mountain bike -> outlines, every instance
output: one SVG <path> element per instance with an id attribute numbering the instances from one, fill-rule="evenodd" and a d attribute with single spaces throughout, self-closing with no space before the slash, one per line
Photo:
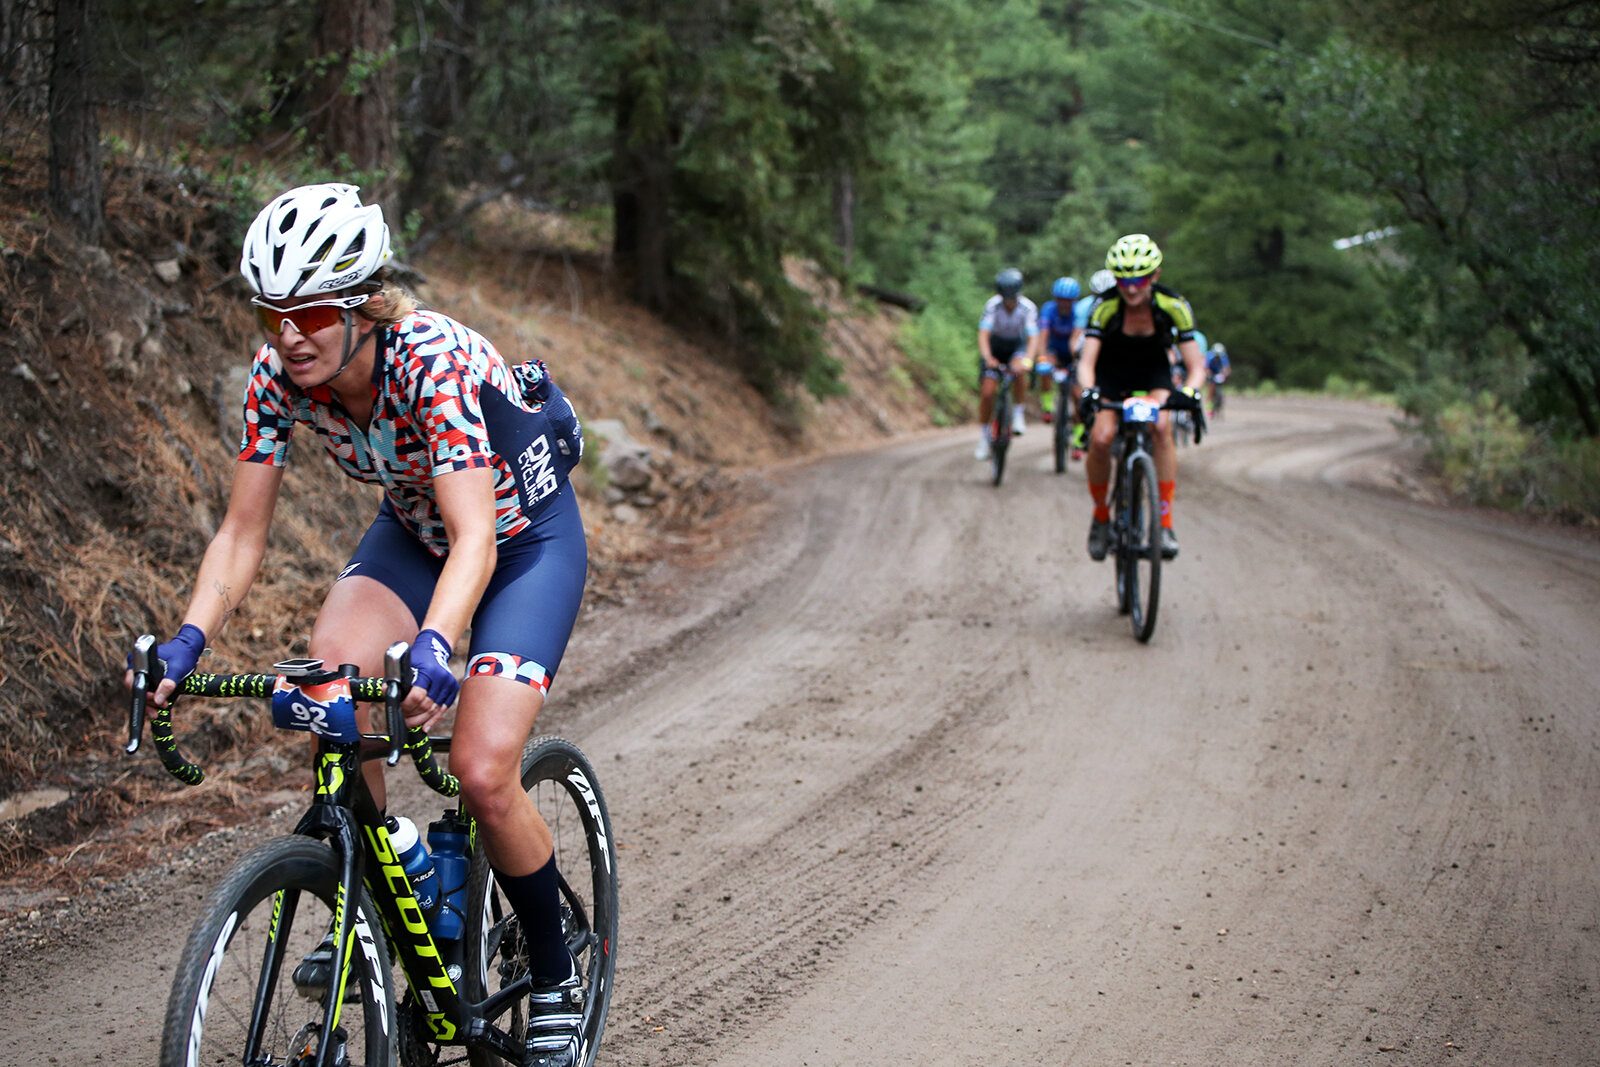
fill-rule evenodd
<path id="1" fill-rule="evenodd" d="M 1109 552 L 1115 565 L 1115 589 L 1119 613 L 1129 615 L 1135 638 L 1146 644 L 1154 633 L 1159 603 L 1161 574 L 1160 513 L 1159 487 L 1152 452 L 1153 433 L 1161 410 L 1186 410 L 1194 413 L 1193 430 L 1194 443 L 1200 443 L 1205 423 L 1189 399 L 1176 391 L 1161 404 L 1140 393 L 1126 398 L 1118 405 L 1119 425 L 1112 446 L 1113 481 L 1109 499 L 1111 516 Z"/>
<path id="2" fill-rule="evenodd" d="M 160 1061 L 162 1067 L 228 1063 L 268 1067 L 423 1067 L 467 1061 L 476 1067 L 523 1063 L 524 1006 L 531 988 L 517 921 L 495 884 L 469 812 L 458 803 L 439 821 L 466 841 L 465 885 L 438 886 L 443 908 L 455 893 L 463 936 L 436 937 L 360 770 L 363 760 L 410 755 L 422 780 L 446 798 L 459 796 L 459 780 L 441 769 L 434 754 L 449 750 L 450 739 L 405 728 L 400 707 L 411 678 L 408 647 L 399 642 L 386 652 L 384 678 L 358 677 L 350 664 L 328 671 L 319 660 L 290 660 L 274 665 L 272 673 L 238 675 L 192 674 L 178 692 L 209 697 L 251 697 L 271 700 L 275 726 L 315 735 L 314 795 L 293 834 L 268 840 L 235 862 L 208 896 L 180 957 L 167 1006 Z M 555 839 L 563 930 L 581 975 L 582 1067 L 591 1065 L 600 1042 L 612 993 L 617 925 L 616 851 L 608 811 L 589 760 L 565 739 L 546 736 L 529 743 L 520 774 Z M 161 680 L 153 635 L 135 642 L 127 753 L 139 748 L 148 691 Z M 150 717 L 150 734 L 164 766 L 182 782 L 197 786 L 205 773 L 181 753 L 171 729 L 173 701 Z M 358 729 L 356 701 L 383 703 L 387 734 L 364 734 Z M 391 945 L 408 987 L 398 1002 L 391 975 Z"/>
<path id="3" fill-rule="evenodd" d="M 1012 412 L 1014 407 L 1013 388 L 1015 376 L 1007 364 L 1001 376 L 990 426 L 990 458 L 992 469 L 992 484 L 997 487 L 1002 483 L 1007 453 L 1013 434 Z"/>

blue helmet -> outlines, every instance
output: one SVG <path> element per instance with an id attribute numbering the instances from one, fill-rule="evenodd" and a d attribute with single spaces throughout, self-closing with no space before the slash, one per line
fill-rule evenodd
<path id="1" fill-rule="evenodd" d="M 1060 277 L 1054 283 L 1052 289 L 1052 296 L 1058 299 L 1077 300 L 1081 294 L 1080 284 L 1073 277 Z"/>

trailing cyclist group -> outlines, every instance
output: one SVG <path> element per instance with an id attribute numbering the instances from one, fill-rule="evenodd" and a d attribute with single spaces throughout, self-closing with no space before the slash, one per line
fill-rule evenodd
<path id="1" fill-rule="evenodd" d="M 1112 451 L 1125 399 L 1139 396 L 1164 409 L 1153 428 L 1151 449 L 1159 484 L 1161 556 L 1170 561 L 1180 553 L 1172 515 L 1178 472 L 1172 415 L 1181 414 L 1202 430 L 1208 409 L 1215 418 L 1230 368 L 1226 346 L 1212 343 L 1196 327 L 1191 306 L 1179 292 L 1159 283 L 1163 252 L 1147 234 L 1128 234 L 1115 243 L 1085 289 L 1070 275 L 1055 279 L 1043 311 L 1023 294 L 1024 280 L 1020 270 L 1006 267 L 995 278 L 996 294 L 987 301 L 979 322 L 980 434 L 974 458 L 991 459 L 997 437 L 1023 435 L 1026 430 L 1025 408 L 1030 386 L 1037 393 L 1043 422 L 1056 424 L 1058 439 L 1071 442 L 1058 453 L 1057 472 L 1064 468 L 1063 458 L 1083 461 L 1093 511 L 1087 550 L 1094 561 L 1106 558 L 1112 532 L 1108 496 L 1111 480 Z M 998 428 L 993 418 L 998 384 L 1012 382 L 1010 425 Z"/>

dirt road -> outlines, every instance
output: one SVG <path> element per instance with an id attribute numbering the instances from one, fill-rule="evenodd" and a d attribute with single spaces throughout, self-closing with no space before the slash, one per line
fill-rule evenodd
<path id="1" fill-rule="evenodd" d="M 990 488 L 964 431 L 777 473 L 771 532 L 712 569 L 669 572 L 635 605 L 600 613 L 577 640 L 546 723 L 583 744 L 602 773 L 621 849 L 623 908 L 618 991 L 600 1060 L 607 1065 L 1062 1064 L 1573 1064 L 1600 1061 L 1600 860 L 1600 550 L 1595 543 L 1412 502 L 1393 491 L 1387 460 L 1403 451 L 1383 410 L 1337 402 L 1238 400 L 1203 447 L 1184 451 L 1177 514 L 1184 555 L 1166 571 L 1158 632 L 1140 646 L 1113 607 L 1110 570 L 1084 554 L 1088 509 L 1080 472 L 1050 474 L 1047 436 L 1036 428 L 1018 444 L 1005 486 Z M 5 960 L 4 1058 L 20 1063 L 151 1062 L 170 970 L 153 973 L 146 952 L 175 959 L 139 922 L 183 928 L 204 877 L 178 856 L 167 873 L 35 957 Z"/>

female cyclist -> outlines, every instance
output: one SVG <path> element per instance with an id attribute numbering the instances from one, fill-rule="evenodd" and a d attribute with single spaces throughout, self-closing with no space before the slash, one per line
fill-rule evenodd
<path id="1" fill-rule="evenodd" d="M 521 754 L 575 622 L 588 568 L 584 529 L 567 475 L 581 453 L 581 430 L 570 405 L 536 363 L 513 369 L 484 337 L 443 315 L 424 309 L 385 277 L 390 235 L 379 206 L 362 204 L 355 186 L 326 183 L 293 189 L 265 206 L 247 232 L 240 264 L 267 341 L 256 353 L 244 404 L 244 434 L 225 517 L 205 553 L 181 630 L 157 651 L 166 675 L 152 696 L 162 706 L 196 665 L 208 638 L 237 608 L 260 568 L 295 426 L 307 425 L 348 476 L 384 486 L 383 503 L 348 564 L 328 592 L 312 630 L 309 654 L 332 664 L 353 663 L 366 675 L 381 674 L 384 650 L 399 639 L 411 642 L 414 683 L 402 707 L 408 724 L 428 728 L 459 698 L 450 763 L 502 891 L 521 920 L 535 984 L 527 1029 L 528 1064 L 563 1065 L 576 1061 L 579 1038 L 575 971 L 560 930 L 558 891 L 550 833 L 519 781 Z M 465 680 L 459 684 L 450 667 L 451 651 L 471 625 Z M 368 760 L 363 771 L 380 808 L 385 796 L 380 763 Z"/>
<path id="2" fill-rule="evenodd" d="M 1116 292 L 1107 295 L 1092 309 L 1078 366 L 1085 420 L 1092 418 L 1085 469 L 1095 511 L 1087 546 L 1092 559 L 1103 560 L 1109 548 L 1109 509 L 1107 501 L 1111 471 L 1110 449 L 1117 430 L 1120 401 L 1137 392 L 1147 392 L 1153 402 L 1163 403 L 1175 385 L 1166 350 L 1175 336 L 1185 373 L 1182 389 L 1198 411 L 1199 390 L 1205 379 L 1205 366 L 1196 342 L 1193 315 L 1185 299 L 1174 290 L 1155 284 L 1163 258 L 1159 246 L 1145 234 L 1131 234 L 1120 238 L 1107 254 L 1106 267 L 1115 276 Z M 1162 412 L 1152 440 L 1160 499 L 1161 546 L 1163 558 L 1174 559 L 1180 552 L 1171 517 L 1176 483 L 1177 459 L 1169 413 Z"/>

